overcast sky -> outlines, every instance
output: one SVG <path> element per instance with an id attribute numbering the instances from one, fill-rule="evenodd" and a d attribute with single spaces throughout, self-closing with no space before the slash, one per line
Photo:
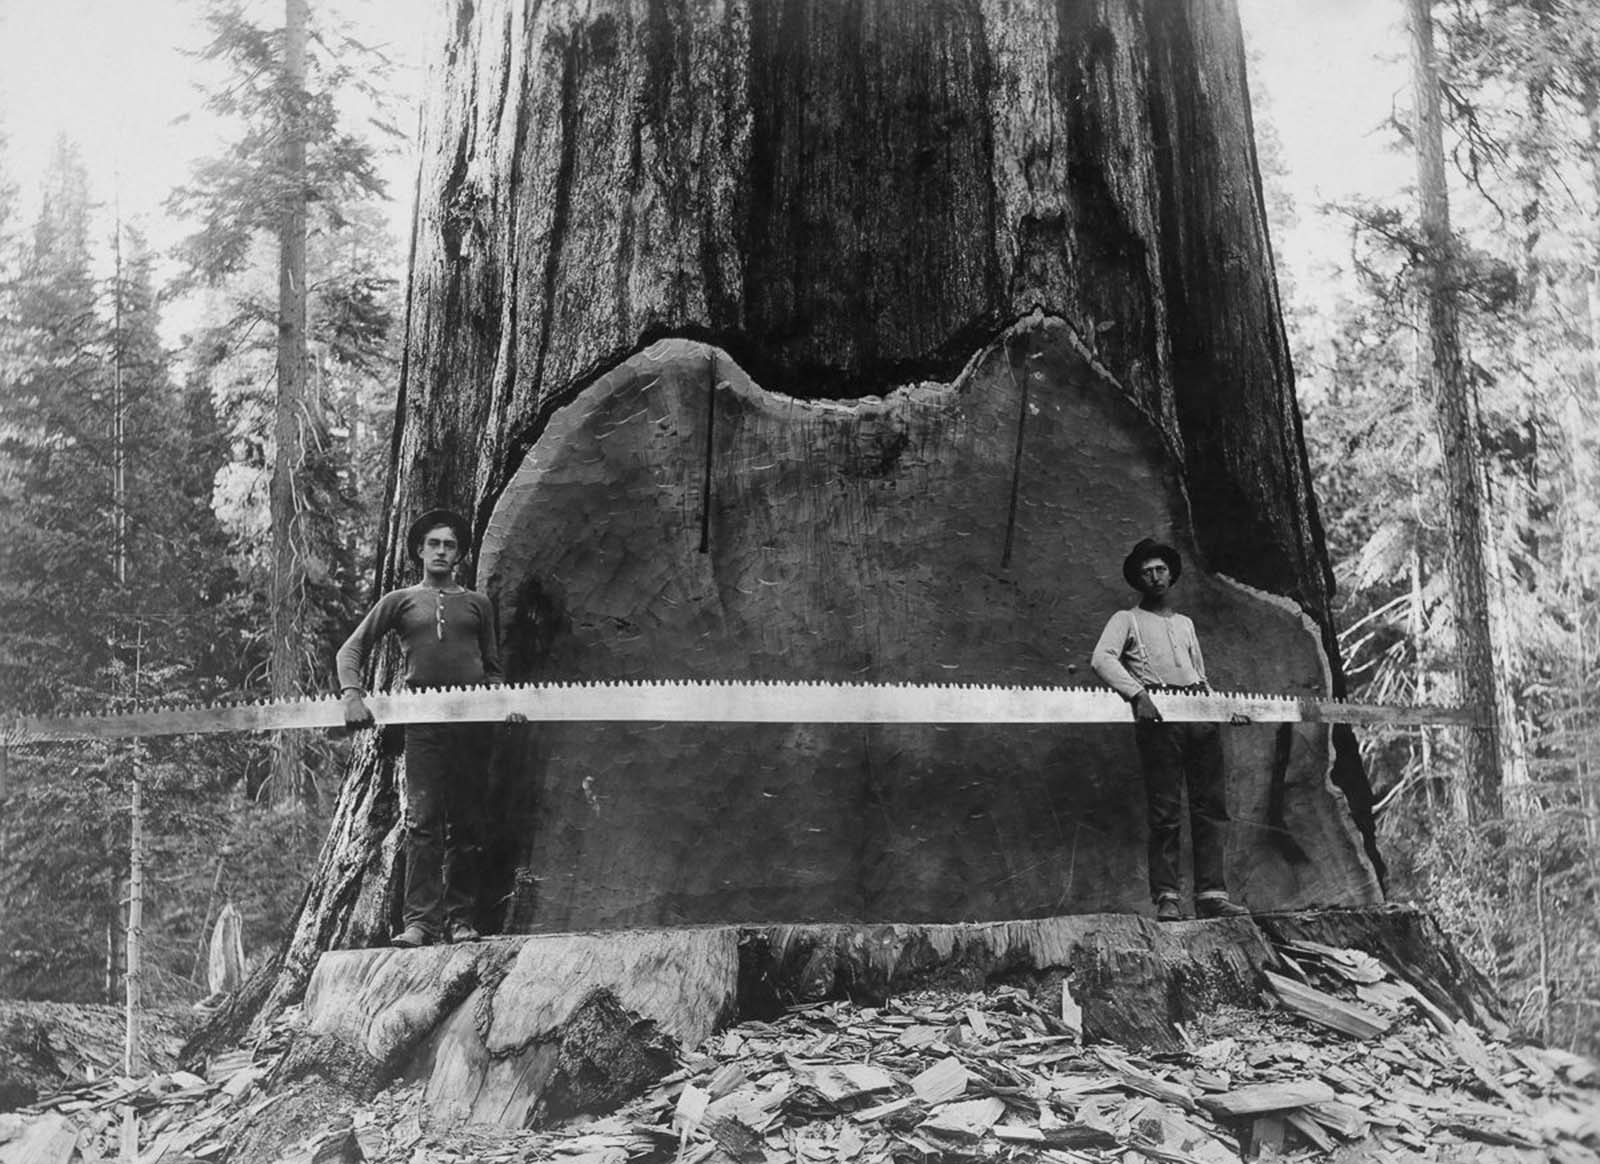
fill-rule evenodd
<path id="1" fill-rule="evenodd" d="M 1386 196 L 1414 182 L 1414 161 L 1389 147 L 1388 138 L 1376 129 L 1396 108 L 1409 109 L 1408 47 L 1401 0 L 1237 0 L 1248 44 L 1255 52 L 1250 78 L 1253 89 L 1265 91 L 1268 116 L 1279 132 L 1287 171 L 1286 183 L 1300 213 L 1300 223 L 1288 239 L 1274 239 L 1275 250 L 1304 273 L 1342 248 L 1343 231 L 1315 216 L 1316 205 L 1360 195 Z"/>
<path id="2" fill-rule="evenodd" d="M 37 208 L 37 187 L 60 132 L 76 140 L 88 165 L 95 198 L 108 209 L 115 200 L 126 218 L 144 227 L 158 245 L 172 234 L 161 223 L 161 201 L 188 176 L 190 162 L 216 148 L 216 130 L 199 111 L 195 82 L 209 68 L 188 55 L 203 45 L 199 0 L 0 0 L 0 126 L 9 137 L 9 167 L 22 188 L 26 222 Z M 396 85 L 418 89 L 426 32 L 438 0 L 343 0 L 341 7 L 364 25 L 361 33 L 398 63 Z M 396 219 L 405 219 L 413 186 L 411 158 L 394 158 L 387 163 L 389 183 L 397 198 Z M 282 0 L 253 0 L 256 9 L 281 16 Z M 402 118 L 400 128 L 411 131 L 415 118 Z"/>
<path id="3" fill-rule="evenodd" d="M 89 164 L 96 195 L 105 205 L 117 200 L 125 217 L 143 224 L 157 246 L 170 239 L 160 222 L 160 201 L 187 175 L 187 162 L 215 145 L 204 122 L 177 120 L 194 109 L 196 64 L 182 53 L 198 47 L 197 0 L 0 0 L 0 118 L 10 138 L 11 168 L 23 188 L 27 218 L 36 210 L 37 185 L 58 131 L 77 139 Z M 1410 180 L 1409 164 L 1386 150 L 1372 132 L 1405 86 L 1400 0 L 1239 0 L 1242 19 L 1258 56 L 1252 83 L 1266 88 L 1288 166 L 1290 187 L 1303 218 L 1295 238 L 1275 240 L 1279 251 L 1304 268 L 1320 241 L 1313 207 L 1320 200 L 1395 190 Z M 353 9 L 406 67 L 401 82 L 416 86 L 437 0 L 354 0 Z M 409 160 L 391 162 L 398 237 L 403 238 L 411 185 Z"/>

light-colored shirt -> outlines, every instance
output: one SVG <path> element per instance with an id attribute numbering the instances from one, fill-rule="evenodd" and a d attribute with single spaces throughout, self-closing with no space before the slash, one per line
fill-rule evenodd
<path id="1" fill-rule="evenodd" d="M 1207 685 L 1204 662 L 1193 623 L 1188 617 L 1171 611 L 1155 612 L 1136 607 L 1116 612 L 1108 622 L 1091 655 L 1091 665 L 1096 674 L 1115 691 L 1131 700 L 1142 690 L 1153 687 Z"/>

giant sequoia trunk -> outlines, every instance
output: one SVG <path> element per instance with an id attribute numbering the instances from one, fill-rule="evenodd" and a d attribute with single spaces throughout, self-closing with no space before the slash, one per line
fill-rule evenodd
<path id="1" fill-rule="evenodd" d="M 1305 693 L 1339 685 L 1326 655 L 1330 580 L 1311 494 L 1254 165 L 1240 33 L 1231 0 L 610 0 L 457 0 L 440 31 L 422 143 L 424 161 L 382 586 L 404 581 L 403 531 L 412 512 L 441 503 L 473 515 L 479 584 L 495 598 L 512 679 L 772 678 L 1025 684 L 1087 682 L 1088 651 L 1110 612 L 1131 599 L 1117 572 L 1128 545 L 1147 534 L 1174 540 L 1190 562 L 1182 593 L 1220 686 Z M 568 724 L 509 729 L 495 762 L 502 832 L 483 921 L 513 931 L 703 922 L 960 920 L 1145 908 L 1142 791 L 1126 725 L 975 729 Z M 1325 729 L 1250 727 L 1229 732 L 1234 889 L 1257 908 L 1375 901 L 1378 879 L 1361 850 L 1359 765 L 1332 763 Z M 396 771 L 370 748 L 359 755 L 274 995 L 294 996 L 319 950 L 383 939 L 393 892 Z"/>

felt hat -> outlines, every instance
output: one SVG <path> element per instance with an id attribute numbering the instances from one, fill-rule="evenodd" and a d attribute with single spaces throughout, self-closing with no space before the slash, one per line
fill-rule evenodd
<path id="1" fill-rule="evenodd" d="M 1182 574 L 1182 562 L 1178 551 L 1172 547 L 1149 538 L 1144 538 L 1135 545 L 1123 563 L 1122 573 L 1129 585 L 1135 589 L 1140 589 L 1139 578 L 1139 568 L 1152 558 L 1159 558 L 1168 565 L 1172 582 L 1176 582 Z"/>
<path id="2" fill-rule="evenodd" d="M 466 518 L 452 510 L 438 508 L 422 513 L 410 526 L 406 543 L 408 557 L 417 562 L 421 562 L 420 551 L 422 541 L 429 530 L 442 526 L 449 526 L 456 537 L 464 556 L 470 543 L 471 528 Z"/>

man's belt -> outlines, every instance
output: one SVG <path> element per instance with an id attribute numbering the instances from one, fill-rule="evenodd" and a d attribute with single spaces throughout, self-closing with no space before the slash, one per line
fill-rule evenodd
<path id="1" fill-rule="evenodd" d="M 703 681 L 556 683 L 419 690 L 370 695 L 365 699 L 378 724 L 495 722 L 516 714 L 535 722 L 830 723 L 847 724 L 1021 724 L 1118 723 L 1131 721 L 1131 707 L 1115 691 L 1086 687 L 1018 687 L 952 684 L 860 684 L 817 682 Z M 344 726 L 343 709 L 337 696 L 269 702 L 144 709 L 103 714 L 22 717 L 0 722 L 0 743 L 8 744 Z M 1340 723 L 1375 725 L 1463 724 L 1473 720 L 1464 708 L 1361 704 L 1326 698 L 1231 693 L 1163 694 L 1154 697 L 1165 720 L 1177 722 Z"/>

